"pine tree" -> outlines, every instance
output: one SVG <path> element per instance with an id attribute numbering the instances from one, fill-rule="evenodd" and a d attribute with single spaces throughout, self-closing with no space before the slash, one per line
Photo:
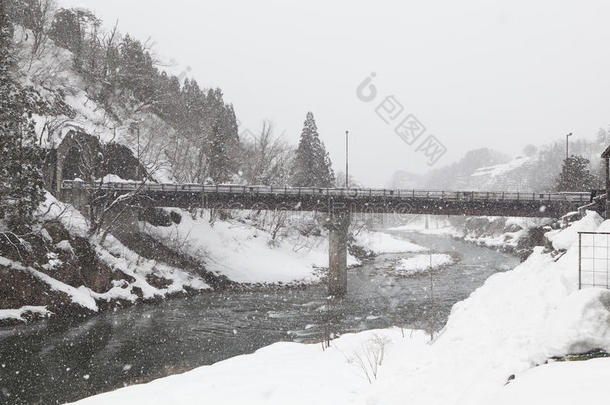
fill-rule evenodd
<path id="1" fill-rule="evenodd" d="M 568 192 L 587 191 L 595 188 L 595 177 L 590 172 L 589 167 L 590 161 L 580 156 L 574 155 L 564 160 L 562 170 L 556 181 L 555 191 Z"/>
<path id="2" fill-rule="evenodd" d="M 326 151 L 324 145 L 319 137 L 313 113 L 308 111 L 294 161 L 291 173 L 291 184 L 296 187 L 332 187 L 334 183 L 335 179 L 331 161 L 329 155 Z"/>
<path id="3" fill-rule="evenodd" d="M 223 96 L 220 89 L 209 90 L 206 98 L 207 110 L 207 114 L 206 121 L 210 123 L 209 156 L 209 170 L 210 176 L 215 183 L 221 183 L 229 181 L 237 171 L 238 165 L 237 155 L 239 151 L 239 137 L 236 117 L 232 105 L 226 105 L 223 100 Z"/>
<path id="4" fill-rule="evenodd" d="M 34 124 L 31 118 L 34 106 L 40 102 L 34 90 L 22 88 L 15 78 L 16 65 L 12 41 L 13 37 L 13 27 L 7 16 L 4 7 L 4 2 L 0 2 L 0 157 L 0 219 L 4 218 L 11 230 L 19 232 L 25 229 L 32 221 L 33 213 L 43 199 L 43 184 L 41 171 L 42 163 L 42 154 L 36 143 Z"/>

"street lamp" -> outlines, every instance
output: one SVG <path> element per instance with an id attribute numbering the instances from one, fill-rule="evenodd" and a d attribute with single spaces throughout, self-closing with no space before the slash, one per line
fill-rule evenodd
<path id="1" fill-rule="evenodd" d="M 566 135 L 566 161 L 569 157 L 569 137 L 573 135 L 574 134 L 570 133 Z"/>
<path id="2" fill-rule="evenodd" d="M 349 153 L 349 131 L 346 130 L 345 135 L 346 133 L 346 167 L 345 188 L 349 188 L 349 159 L 348 161 Z"/>
<path id="3" fill-rule="evenodd" d="M 142 122 L 138 120 L 134 120 L 130 125 L 129 131 L 130 130 L 133 135 L 134 131 L 137 136 L 137 156 L 138 164 L 136 168 L 136 176 L 138 176 L 139 177 L 140 159 L 141 158 L 140 153 L 140 122 Z"/>

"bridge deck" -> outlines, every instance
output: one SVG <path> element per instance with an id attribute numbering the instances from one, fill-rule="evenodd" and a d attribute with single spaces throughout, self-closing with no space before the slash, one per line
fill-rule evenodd
<path id="1" fill-rule="evenodd" d="M 62 192 L 80 192 L 93 189 L 97 191 L 118 195 L 136 192 L 147 197 L 152 205 L 157 206 L 189 208 L 194 206 L 236 209 L 275 209 L 313 211 L 340 211 L 413 214 L 475 215 L 549 217 L 558 217 L 593 202 L 592 192 L 563 193 L 555 192 L 546 192 L 540 193 L 409 190 L 358 188 L 279 187 L 236 185 L 162 184 L 133 182 L 107 183 L 92 185 L 83 182 L 66 180 L 62 184 Z"/>

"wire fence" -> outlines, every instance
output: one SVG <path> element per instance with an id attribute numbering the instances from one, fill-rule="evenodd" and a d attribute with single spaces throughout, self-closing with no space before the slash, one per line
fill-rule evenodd
<path id="1" fill-rule="evenodd" d="M 579 289 L 587 287 L 597 287 L 610 288 L 610 233 L 600 232 L 579 232 Z"/>

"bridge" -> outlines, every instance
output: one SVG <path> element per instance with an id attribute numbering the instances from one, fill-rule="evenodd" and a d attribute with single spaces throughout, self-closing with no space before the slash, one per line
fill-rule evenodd
<path id="1" fill-rule="evenodd" d="M 80 181 L 64 180 L 61 184 L 61 199 L 81 208 L 87 207 L 91 195 L 108 200 L 130 195 L 138 198 L 139 204 L 150 207 L 205 208 L 248 210 L 275 210 L 324 212 L 329 214 L 327 227 L 330 231 L 329 270 L 329 291 L 331 295 L 343 295 L 347 289 L 347 254 L 348 230 L 351 213 L 374 213 L 415 214 L 559 218 L 569 212 L 585 209 L 601 209 L 601 198 L 594 192 L 581 192 L 569 193 L 547 192 L 541 193 L 402 190 L 356 188 L 280 187 L 237 185 L 164 184 L 135 182 L 112 182 L 91 184 Z"/>
<path id="2" fill-rule="evenodd" d="M 576 192 L 570 193 L 556 192 L 534 193 L 510 192 L 437 191 L 423 190 L 403 190 L 360 188 L 276 187 L 260 186 L 230 185 L 168 184 L 132 182 L 111 182 L 92 185 L 81 181 L 63 180 L 60 193 L 66 195 L 94 190 L 100 193 L 107 193 L 114 197 L 131 193 L 146 197 L 147 205 L 158 207 L 194 208 L 192 207 L 254 210 L 261 209 L 299 211 L 312 211 L 333 213 L 348 212 L 448 215 L 536 217 L 558 218 L 567 213 L 594 202 L 595 193 L 589 192 Z"/>

